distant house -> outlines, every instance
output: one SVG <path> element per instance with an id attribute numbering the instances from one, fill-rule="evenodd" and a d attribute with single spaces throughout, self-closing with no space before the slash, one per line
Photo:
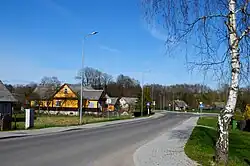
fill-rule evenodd
<path id="1" fill-rule="evenodd" d="M 50 112 L 48 113 L 59 114 L 66 114 L 77 115 L 79 110 L 80 104 L 81 88 L 80 84 L 68 84 L 64 83 L 60 88 L 56 90 L 51 88 L 52 87 L 40 87 L 35 89 L 33 93 L 34 96 L 36 96 L 31 102 L 31 106 L 36 108 L 37 109 L 46 110 Z M 85 87 L 83 87 L 83 112 L 88 113 L 97 113 L 102 111 L 105 104 L 106 99 L 103 90 L 96 90 L 89 86 Z"/>
<path id="2" fill-rule="evenodd" d="M 117 97 L 110 97 L 107 95 L 106 94 L 107 101 L 106 99 L 107 103 L 107 111 L 118 111 L 119 107 L 119 98 Z"/>
<path id="3" fill-rule="evenodd" d="M 189 107 L 188 106 L 186 102 L 182 100 L 174 100 L 174 107 L 176 111 L 185 110 Z"/>
<path id="4" fill-rule="evenodd" d="M 93 113 L 97 114 L 102 112 L 103 110 L 104 112 L 106 97 L 105 99 L 105 94 L 103 90 L 91 90 L 87 89 L 83 91 L 83 96 L 85 100 L 85 102 L 84 109 L 86 113 Z"/>
<path id="5" fill-rule="evenodd" d="M 225 106 L 225 102 L 214 102 L 212 103 L 213 109 L 217 110 L 220 110 L 224 108 Z"/>
<path id="6" fill-rule="evenodd" d="M 129 97 L 121 97 L 119 100 L 120 106 L 122 111 L 125 111 L 130 112 L 135 110 L 135 107 L 137 103 L 138 99 L 139 98 Z"/>
<path id="7" fill-rule="evenodd" d="M 5 87 L 1 80 L 0 81 L 0 117 L 7 115 L 12 115 L 12 107 L 13 103 L 17 102 L 17 101 L 7 88 Z"/>

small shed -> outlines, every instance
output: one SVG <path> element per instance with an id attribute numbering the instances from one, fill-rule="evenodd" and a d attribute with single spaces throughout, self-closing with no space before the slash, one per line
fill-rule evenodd
<path id="1" fill-rule="evenodd" d="M 0 111 L 1 117 L 7 115 L 12 115 L 12 106 L 14 102 L 18 102 L 17 101 L 7 88 L 5 86 L 0 79 Z"/>
<path id="2" fill-rule="evenodd" d="M 186 102 L 182 100 L 174 100 L 174 107 L 176 111 L 185 110 L 189 107 L 188 106 Z"/>
<path id="3" fill-rule="evenodd" d="M 110 101 L 111 101 L 108 105 L 108 111 L 115 111 L 119 108 L 118 107 L 119 102 L 118 97 L 110 97 Z"/>

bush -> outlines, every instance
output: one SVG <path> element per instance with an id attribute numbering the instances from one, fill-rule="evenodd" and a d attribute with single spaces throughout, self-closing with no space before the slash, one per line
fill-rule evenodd
<path id="1" fill-rule="evenodd" d="M 245 109 L 244 116 L 246 120 L 250 120 L 250 105 L 248 104 L 247 104 Z"/>
<path id="2" fill-rule="evenodd" d="M 245 129 L 246 131 L 250 131 L 250 104 L 247 104 L 245 109 L 244 116 L 244 117 L 246 121 L 246 125 Z"/>
<path id="3" fill-rule="evenodd" d="M 244 115 L 242 113 L 236 112 L 235 113 L 233 119 L 237 121 L 239 121 L 244 120 Z"/>

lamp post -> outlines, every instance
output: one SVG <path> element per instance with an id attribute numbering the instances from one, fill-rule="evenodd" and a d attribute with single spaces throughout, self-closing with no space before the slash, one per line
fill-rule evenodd
<path id="1" fill-rule="evenodd" d="M 82 42 L 82 64 L 81 79 L 81 83 L 80 98 L 80 124 L 82 124 L 82 115 L 83 99 L 83 77 L 84 61 L 84 44 L 87 37 L 94 35 L 96 35 L 98 32 L 95 31 L 91 33 L 84 36 L 84 38 Z"/>

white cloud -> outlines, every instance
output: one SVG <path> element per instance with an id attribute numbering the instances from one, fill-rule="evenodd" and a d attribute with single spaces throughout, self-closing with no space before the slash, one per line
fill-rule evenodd
<path id="1" fill-rule="evenodd" d="M 151 35 L 155 38 L 159 40 L 166 41 L 168 38 L 169 37 L 162 32 L 156 28 L 155 27 L 150 29 L 149 30 Z"/>
<path id="2" fill-rule="evenodd" d="M 153 23 L 150 25 L 144 23 L 143 26 L 151 35 L 153 37 L 156 39 L 166 42 L 166 41 L 170 42 L 174 44 L 177 43 L 176 37 L 171 35 L 167 34 L 167 29 L 165 29 L 155 23 Z"/>
<path id="3" fill-rule="evenodd" d="M 103 50 L 104 50 L 115 53 L 120 53 L 121 51 L 117 49 L 108 47 L 108 46 L 101 45 L 99 48 Z"/>

